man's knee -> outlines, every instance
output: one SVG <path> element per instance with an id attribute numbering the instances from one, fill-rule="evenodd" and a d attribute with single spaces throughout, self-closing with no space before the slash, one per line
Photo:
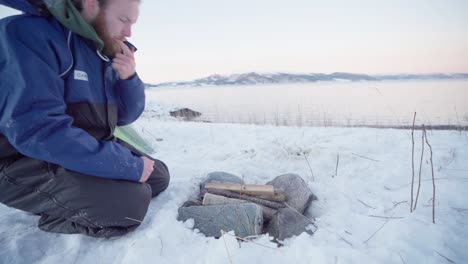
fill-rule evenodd
<path id="1" fill-rule="evenodd" d="M 155 159 L 154 160 L 154 169 L 152 174 L 148 180 L 147 183 L 151 186 L 152 190 L 152 197 L 156 196 L 167 188 L 169 184 L 170 180 L 170 174 L 167 165 L 163 162 L 159 160 Z"/>

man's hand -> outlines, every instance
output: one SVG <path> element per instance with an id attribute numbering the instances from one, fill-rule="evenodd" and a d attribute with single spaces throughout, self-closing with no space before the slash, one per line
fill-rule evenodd
<path id="1" fill-rule="evenodd" d="M 112 66 L 118 74 L 121 80 L 125 80 L 128 79 L 134 75 L 136 71 L 136 66 L 134 58 L 134 51 L 129 49 L 129 48 L 123 41 L 115 39 L 113 40 L 120 46 L 121 52 L 122 53 L 116 53 L 115 56 L 112 61 Z"/>
<path id="2" fill-rule="evenodd" d="M 154 167 L 154 161 L 144 156 L 142 157 L 141 157 L 143 161 L 143 171 L 141 176 L 139 182 L 146 182 L 150 176 L 153 171 Z"/>

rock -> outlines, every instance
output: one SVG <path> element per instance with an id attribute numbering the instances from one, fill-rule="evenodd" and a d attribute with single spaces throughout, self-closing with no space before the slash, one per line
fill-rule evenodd
<path id="1" fill-rule="evenodd" d="M 312 230 L 306 228 L 313 223 L 304 216 L 293 209 L 289 208 L 280 208 L 270 222 L 266 230 L 267 233 L 272 236 L 277 240 L 283 240 L 290 237 L 299 235 L 304 232 L 306 232 L 312 236 L 313 232 Z"/>
<path id="2" fill-rule="evenodd" d="M 194 219 L 194 227 L 207 236 L 221 237 L 221 230 L 228 232 L 233 230 L 237 236 L 244 237 L 261 234 L 263 223 L 262 208 L 254 203 L 241 203 L 239 204 L 215 205 L 182 207 L 178 209 L 178 221 L 185 221 L 189 219 Z"/>
<path id="3" fill-rule="evenodd" d="M 209 193 L 205 193 L 204 198 L 202 202 L 203 205 L 217 205 L 234 204 L 245 203 L 249 203 L 249 201 L 239 199 L 231 198 L 226 197 Z M 268 206 L 258 205 L 262 208 L 263 218 L 265 222 L 266 222 L 271 220 L 275 214 L 277 210 L 267 207 Z"/>
<path id="4" fill-rule="evenodd" d="M 220 171 L 216 171 L 218 172 L 212 172 L 207 175 L 205 180 L 200 184 L 200 196 L 203 196 L 205 192 L 205 184 L 211 182 L 218 182 L 231 183 L 244 184 L 244 183 L 243 179 L 235 175 L 228 173 Z"/>
<path id="5" fill-rule="evenodd" d="M 284 191 L 286 196 L 286 203 L 297 210 L 298 212 L 303 213 L 307 208 L 310 204 L 312 200 L 316 200 L 317 199 L 305 182 L 299 175 L 295 174 L 285 174 L 277 177 L 271 181 L 266 184 L 269 185 L 273 185 L 276 189 L 280 189 Z"/>
<path id="6" fill-rule="evenodd" d="M 202 204 L 202 201 L 195 199 L 191 199 L 184 202 L 184 203 L 181 207 L 199 206 L 203 205 Z"/>
<path id="7" fill-rule="evenodd" d="M 173 110 L 175 111 L 170 111 L 170 115 L 177 118 L 182 118 L 186 120 L 191 120 L 200 116 L 201 116 L 201 113 L 196 111 L 194 111 L 188 108 L 181 108 L 183 109 Z"/>

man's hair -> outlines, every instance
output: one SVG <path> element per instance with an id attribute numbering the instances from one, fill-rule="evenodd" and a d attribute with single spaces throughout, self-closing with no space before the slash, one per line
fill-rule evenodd
<path id="1" fill-rule="evenodd" d="M 82 0 L 72 0 L 73 3 L 79 12 L 81 12 L 83 9 L 82 4 Z M 99 2 L 99 6 L 101 7 L 105 7 L 109 2 L 111 0 L 96 0 Z M 140 0 L 134 0 L 140 2 L 142 1 Z"/>
<path id="2" fill-rule="evenodd" d="M 82 0 L 72 0 L 73 3 L 79 12 L 81 12 L 83 9 L 82 4 Z M 109 0 L 96 0 L 99 2 L 99 6 L 102 7 L 106 6 L 108 4 Z"/>

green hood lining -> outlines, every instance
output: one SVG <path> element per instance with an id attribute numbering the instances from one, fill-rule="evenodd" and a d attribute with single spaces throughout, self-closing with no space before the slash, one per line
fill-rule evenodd
<path id="1" fill-rule="evenodd" d="M 104 47 L 104 42 L 100 38 L 93 27 L 86 21 L 81 14 L 73 4 L 72 0 L 44 0 L 45 5 L 51 14 L 64 26 L 69 29 L 73 32 L 83 37 L 92 41 L 100 52 L 102 52 Z"/>

